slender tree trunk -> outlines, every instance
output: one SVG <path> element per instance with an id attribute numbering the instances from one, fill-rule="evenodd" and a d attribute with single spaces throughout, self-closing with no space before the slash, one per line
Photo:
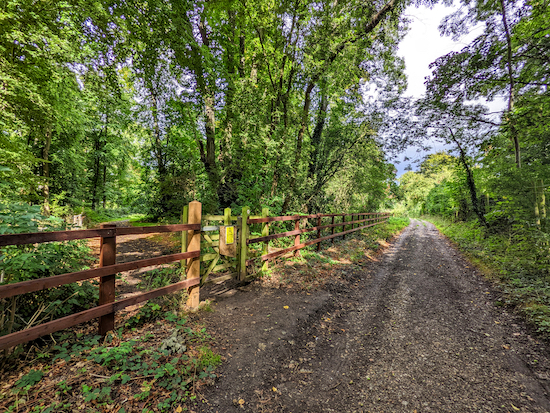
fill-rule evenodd
<path id="1" fill-rule="evenodd" d="M 216 171 L 215 146 L 215 132 L 216 134 L 215 125 L 216 120 L 215 117 L 214 100 L 213 95 L 209 94 L 204 98 L 205 112 L 206 117 L 205 128 L 207 141 L 206 142 L 206 166 L 212 176 L 217 175 Z"/>
<path id="2" fill-rule="evenodd" d="M 547 217 L 546 206 L 545 191 L 544 193 L 545 187 L 544 189 L 544 184 L 543 180 L 540 181 L 541 187 L 541 198 L 540 205 L 541 215 L 543 219 L 546 219 Z"/>
<path id="3" fill-rule="evenodd" d="M 94 148 L 96 153 L 95 152 L 94 170 L 94 174 L 92 184 L 92 210 L 96 210 L 97 200 L 97 194 L 99 182 L 100 166 L 100 158 L 99 154 L 100 144 L 100 138 L 99 133 L 96 137 Z"/>
<path id="4" fill-rule="evenodd" d="M 474 211 L 481 223 L 486 227 L 488 226 L 487 222 L 484 215 L 483 207 L 477 195 L 477 192 L 472 172 L 466 160 L 466 154 L 463 149 L 459 142 L 454 135 L 451 129 L 449 129 L 452 139 L 458 147 L 460 154 L 459 158 L 462 164 L 465 169 L 467 176 L 467 183 Z"/>
<path id="5" fill-rule="evenodd" d="M 162 143 L 162 139 L 159 120 L 158 115 L 158 101 L 157 96 L 155 92 L 151 86 L 150 88 L 150 95 L 153 103 L 152 110 L 153 122 L 154 144 L 154 149 L 155 155 L 157 162 L 157 168 L 159 175 L 159 180 L 164 181 L 166 173 L 166 170 L 164 157 Z"/>
<path id="6" fill-rule="evenodd" d="M 281 97 L 283 122 L 285 130 L 287 129 L 288 125 L 288 98 L 290 94 L 291 87 L 295 72 L 294 68 L 295 67 L 291 68 L 287 84 L 287 90 L 285 94 Z M 273 165 L 279 165 L 282 157 L 283 152 L 286 142 L 286 134 L 283 134 L 279 143 L 276 161 Z M 280 178 L 281 168 L 276 168 L 274 172 L 271 191 L 272 198 L 275 195 L 278 184 Z"/>
<path id="7" fill-rule="evenodd" d="M 209 87 L 207 85 L 203 77 L 205 72 L 202 68 L 202 62 L 197 61 L 201 68 L 199 72 L 200 74 L 199 88 L 203 97 L 206 118 L 205 121 L 206 146 L 205 167 L 212 187 L 216 192 L 219 185 L 219 177 L 215 153 L 215 136 L 216 132 L 215 127 L 216 120 L 215 115 L 215 103 L 213 90 Z M 208 48 L 210 47 L 210 41 L 205 24 L 202 18 L 198 26 L 199 31 L 203 45 Z"/>
<path id="8" fill-rule="evenodd" d="M 44 198 L 44 202 L 43 207 L 44 211 L 44 215 L 49 216 L 51 211 L 50 212 L 49 196 L 50 198 L 49 185 L 50 174 L 49 153 L 51 145 L 52 136 L 52 132 L 51 128 L 48 128 L 45 134 L 45 143 L 42 151 L 43 167 L 43 174 L 45 181 L 42 189 L 42 193 Z"/>
<path id="9" fill-rule="evenodd" d="M 108 119 L 107 117 L 103 128 L 100 132 L 96 134 L 95 138 L 94 147 L 95 153 L 94 170 L 94 174 L 92 184 L 92 209 L 95 210 L 99 201 L 99 188 L 101 169 L 101 160 L 105 153 L 103 146 L 101 142 L 102 136 L 105 137 L 107 132 L 107 127 Z"/>
<path id="10" fill-rule="evenodd" d="M 515 122 L 512 116 L 512 113 L 514 105 L 514 98 L 515 82 L 513 74 L 512 61 L 512 45 L 510 32 L 509 28 L 504 0 L 500 0 L 500 2 L 502 13 L 502 20 L 505 31 L 505 35 L 507 44 L 507 66 L 509 87 L 507 113 L 507 117 L 509 124 L 510 132 L 510 138 L 514 145 L 515 157 L 515 162 L 518 169 L 521 168 L 521 152 L 517 130 Z"/>
<path id="11" fill-rule="evenodd" d="M 107 166 L 105 162 L 103 168 L 103 173 L 102 192 L 102 201 L 103 209 L 106 209 L 106 198 L 107 193 L 106 189 L 107 175 Z"/>
<path id="12" fill-rule="evenodd" d="M 297 181 L 297 176 L 302 155 L 303 138 L 309 122 L 309 112 L 311 100 L 311 94 L 315 84 L 312 80 L 308 85 L 306 89 L 302 114 L 301 125 L 297 137 L 295 154 L 293 167 L 289 185 L 288 192 L 282 207 L 282 213 L 284 214 L 288 209 L 291 199 L 293 198 L 295 186 Z"/>
<path id="13" fill-rule="evenodd" d="M 319 106 L 319 112 L 317 118 L 316 123 L 311 139 L 311 143 L 313 150 L 309 165 L 309 177 L 313 179 L 318 169 L 319 159 L 318 160 L 321 142 L 322 134 L 325 125 L 327 113 L 328 105 L 328 99 L 326 94 L 322 94 Z"/>

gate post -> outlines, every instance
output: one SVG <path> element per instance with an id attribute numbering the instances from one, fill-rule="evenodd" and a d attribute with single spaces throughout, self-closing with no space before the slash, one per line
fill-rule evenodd
<path id="1" fill-rule="evenodd" d="M 226 226 L 230 226 L 231 224 L 231 207 L 230 209 L 229 207 L 224 209 L 224 225 Z"/>
<path id="2" fill-rule="evenodd" d="M 294 246 L 296 246 L 297 247 L 300 243 L 300 234 L 297 234 L 295 237 L 294 242 Z M 294 224 L 294 230 L 299 230 L 299 225 L 300 221 L 301 220 L 297 219 Z M 299 248 L 294 251 L 294 256 L 297 257 L 301 256 Z"/>
<path id="3" fill-rule="evenodd" d="M 115 228 L 114 235 L 109 237 L 101 237 L 100 246 L 100 259 L 99 266 L 103 267 L 116 264 L 116 225 L 112 224 L 101 224 L 101 229 L 110 228 Z M 101 305 L 115 302 L 115 290 L 116 274 L 112 274 L 106 276 L 100 277 L 99 292 L 99 305 Z M 99 329 L 98 334 L 104 336 L 109 331 L 114 330 L 115 313 L 113 312 L 100 317 L 99 322 Z"/>
<path id="4" fill-rule="evenodd" d="M 189 203 L 188 224 L 197 224 L 201 225 L 202 215 L 202 204 L 196 200 Z M 199 257 L 187 259 L 187 279 L 200 278 L 200 255 Z M 201 232 L 199 228 L 199 231 L 189 230 L 187 235 L 188 241 L 187 251 L 191 252 L 194 251 L 200 251 L 200 246 Z M 200 300 L 200 289 L 198 284 L 187 289 L 189 297 L 187 303 L 187 307 L 194 309 L 198 308 Z"/>
<path id="5" fill-rule="evenodd" d="M 182 231 L 181 238 L 181 252 L 184 253 L 188 251 L 188 231 Z M 190 206 L 186 205 L 183 207 L 182 216 L 182 224 L 188 224 L 189 211 L 189 207 Z M 187 266 L 187 261 L 182 259 L 180 263 L 182 271 L 181 273 L 183 279 L 183 274 L 187 273 L 186 272 Z"/>
<path id="6" fill-rule="evenodd" d="M 248 234 L 248 223 L 247 223 L 250 211 L 248 206 L 243 206 L 241 214 L 241 221 L 239 227 L 240 231 L 239 246 L 239 260 L 238 277 L 239 281 L 245 281 L 247 274 L 247 260 L 248 248 L 247 244 Z"/>

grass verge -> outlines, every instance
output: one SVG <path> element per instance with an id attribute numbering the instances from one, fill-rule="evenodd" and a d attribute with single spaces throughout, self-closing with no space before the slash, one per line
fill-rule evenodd
<path id="1" fill-rule="evenodd" d="M 532 226 L 522 225 L 514 225 L 499 233 L 492 233 L 472 222 L 464 222 L 454 223 L 439 217 L 422 217 L 431 222 L 445 235 L 450 239 L 490 278 L 496 281 L 502 286 L 504 294 L 502 301 L 497 303 L 517 307 L 536 327 L 538 332 L 550 339 L 550 260 L 548 235 Z"/>
<path id="2" fill-rule="evenodd" d="M 410 222 L 408 218 L 396 217 L 391 217 L 388 222 L 358 231 L 349 235 L 344 239 L 338 237 L 333 244 L 330 240 L 322 244 L 321 251 L 317 252 L 315 245 L 303 249 L 295 256 L 277 258 L 274 262 L 269 262 L 269 269 L 262 274 L 261 279 L 262 283 L 272 287 L 308 290 L 322 288 L 328 283 L 342 283 L 346 285 L 349 281 L 347 275 L 352 272 L 361 271 L 362 267 L 373 261 L 377 261 L 379 253 L 389 245 L 389 241 L 403 230 Z"/>
<path id="3" fill-rule="evenodd" d="M 137 224 L 145 221 L 149 218 L 146 214 L 134 213 L 128 213 L 128 211 L 122 210 L 115 210 L 101 209 L 93 210 L 90 208 L 85 208 L 84 212 L 87 219 L 87 226 L 92 227 L 104 222 L 120 221 L 124 221 L 128 220 L 133 226 L 135 222 Z"/>

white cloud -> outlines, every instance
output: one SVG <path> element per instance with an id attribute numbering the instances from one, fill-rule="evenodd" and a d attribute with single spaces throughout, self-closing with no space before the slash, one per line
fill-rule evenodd
<path id="1" fill-rule="evenodd" d="M 458 10 L 456 6 L 447 7 L 441 4 L 437 4 L 433 8 L 409 6 L 405 13 L 411 21 L 410 30 L 400 44 L 398 54 L 405 59 L 406 71 L 408 78 L 408 84 L 407 95 L 419 98 L 425 93 L 425 78 L 431 74 L 430 64 L 440 57 L 452 51 L 459 51 L 481 33 L 483 26 L 476 27 L 468 34 L 454 42 L 451 37 L 441 36 L 439 32 L 438 27 L 444 17 Z M 409 163 L 416 170 L 418 165 L 411 163 L 423 158 L 428 154 L 443 150 L 446 146 L 437 142 L 430 142 L 433 149 L 428 152 L 412 147 L 406 150 L 400 158 L 402 162 L 397 166 L 398 176 L 404 173 L 404 169 Z M 491 109 L 499 110 L 502 102 L 492 102 Z M 409 157 L 409 161 L 402 160 Z"/>

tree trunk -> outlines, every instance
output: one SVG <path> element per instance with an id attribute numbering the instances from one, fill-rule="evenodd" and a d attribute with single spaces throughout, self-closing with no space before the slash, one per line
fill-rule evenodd
<path id="1" fill-rule="evenodd" d="M 466 155 L 463 149 L 458 141 L 455 137 L 451 129 L 449 129 L 452 139 L 455 143 L 459 149 L 460 153 L 460 157 L 459 158 L 462 164 L 465 169 L 467 176 L 467 183 L 474 211 L 481 223 L 486 227 L 488 226 L 487 222 L 484 215 L 483 207 L 477 195 L 475 183 L 472 172 L 466 160 Z"/>
<path id="2" fill-rule="evenodd" d="M 543 180 L 540 181 L 541 187 L 541 198 L 540 205 L 541 215 L 544 220 L 546 220 L 547 217 L 546 206 L 545 192 L 544 191 L 545 189 Z"/>
<path id="3" fill-rule="evenodd" d="M 91 203 L 92 210 L 95 210 L 99 202 L 99 198 L 98 194 L 101 164 L 101 152 L 100 154 L 101 146 L 101 137 L 102 133 L 105 133 L 105 127 L 103 130 L 95 135 L 95 140 L 94 144 L 95 156 L 93 172 L 94 173 L 92 183 L 92 188 Z"/>
<path id="4" fill-rule="evenodd" d="M 288 190 L 285 200 L 282 207 L 282 213 L 285 214 L 288 209 L 290 202 L 294 194 L 294 190 L 297 180 L 297 176 L 299 169 L 299 165 L 301 161 L 303 140 L 304 135 L 309 122 L 309 111 L 311 100 L 311 94 L 315 84 L 312 80 L 308 85 L 306 89 L 302 114 L 301 125 L 298 133 L 293 167 Z"/>
<path id="5" fill-rule="evenodd" d="M 521 168 L 521 152 L 518 135 L 515 122 L 512 116 L 512 112 L 514 105 L 514 97 L 515 81 L 513 76 L 512 59 L 512 44 L 510 32 L 507 20 L 506 10 L 504 0 L 500 0 L 500 2 L 502 13 L 502 20 L 505 31 L 505 35 L 507 44 L 507 65 L 509 85 L 508 103 L 507 112 L 507 119 L 509 123 L 510 132 L 510 138 L 514 145 L 515 157 L 515 162 L 518 169 Z"/>
<path id="6" fill-rule="evenodd" d="M 106 191 L 107 171 L 107 166 L 105 162 L 103 168 L 103 173 L 102 192 L 102 203 L 103 209 L 106 209 L 106 197 L 107 193 Z"/>
<path id="7" fill-rule="evenodd" d="M 328 104 L 328 100 L 326 94 L 323 94 L 321 97 L 318 116 L 316 121 L 316 125 L 313 132 L 311 139 L 311 144 L 313 148 L 313 152 L 310 159 L 309 168 L 309 177 L 314 178 L 319 168 L 319 153 L 321 141 L 322 134 L 326 120 Z"/>
<path id="8" fill-rule="evenodd" d="M 294 67 L 292 67 L 289 76 L 287 84 L 287 90 L 285 94 L 281 96 L 283 122 L 285 129 L 288 127 L 288 97 L 290 94 L 291 87 L 295 72 Z M 271 197 L 275 196 L 276 191 L 280 177 L 281 169 L 279 168 L 275 168 L 272 184 L 271 193 Z M 275 165 L 279 165 L 282 157 L 284 147 L 286 143 L 286 133 L 281 138 L 277 152 L 277 156 L 276 160 Z"/>
<path id="9" fill-rule="evenodd" d="M 51 212 L 50 209 L 49 199 L 50 195 L 49 188 L 50 168 L 49 161 L 49 153 L 51 145 L 52 135 L 51 128 L 48 128 L 45 135 L 45 143 L 42 151 L 43 167 L 43 174 L 45 181 L 42 189 L 42 193 L 44 198 L 43 210 L 45 216 L 49 216 Z"/>

